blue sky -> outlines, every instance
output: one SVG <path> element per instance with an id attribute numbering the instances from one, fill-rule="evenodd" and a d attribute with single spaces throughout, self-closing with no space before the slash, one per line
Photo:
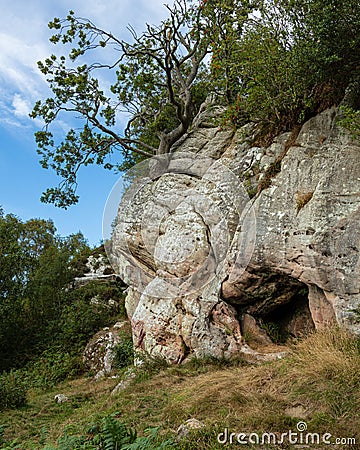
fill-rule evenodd
<path id="1" fill-rule="evenodd" d="M 78 204 L 65 210 L 40 202 L 41 193 L 48 187 L 56 185 L 58 180 L 52 171 L 41 169 L 33 135 L 41 125 L 28 118 L 28 114 L 36 100 L 46 98 L 48 93 L 46 83 L 37 68 L 36 61 L 45 59 L 56 49 L 48 40 L 51 35 L 46 24 L 55 17 L 65 17 L 71 8 L 76 14 L 90 19 L 100 27 L 104 28 L 125 39 L 130 37 L 126 28 L 129 23 L 140 33 L 146 22 L 157 24 L 165 15 L 164 0 L 108 0 L 104 1 L 88 0 L 10 0 L 0 0 L 0 192 L 0 204 L 6 213 L 13 213 L 25 220 L 35 217 L 53 220 L 60 234 L 64 236 L 80 230 L 92 245 L 98 244 L 102 238 L 102 217 L 107 198 L 119 176 L 99 167 L 87 167 L 80 174 L 78 191 L 80 199 Z"/>

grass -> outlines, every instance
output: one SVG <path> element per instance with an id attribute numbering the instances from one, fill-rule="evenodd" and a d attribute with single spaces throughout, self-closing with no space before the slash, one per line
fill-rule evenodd
<path id="1" fill-rule="evenodd" d="M 7 425 L 4 438 L 8 443 L 17 438 L 21 450 L 42 449 L 45 442 L 54 443 L 66 429 L 68 433 L 81 434 L 104 416 L 117 412 L 116 417 L 138 431 L 138 435 L 143 435 L 146 428 L 159 426 L 162 439 L 171 437 L 175 440 L 178 426 L 193 417 L 203 422 L 204 428 L 191 432 L 189 437 L 177 443 L 179 450 L 228 448 L 217 442 L 217 435 L 226 428 L 235 432 L 285 432 L 290 429 L 295 430 L 299 420 L 304 420 L 311 432 L 324 433 L 329 432 L 335 437 L 348 437 L 360 442 L 360 351 L 359 340 L 339 330 L 326 330 L 317 333 L 294 346 L 286 359 L 259 365 L 249 365 L 240 360 L 232 365 L 225 361 L 195 360 L 185 365 L 167 367 L 159 363 L 153 371 L 148 368 L 139 369 L 136 377 L 128 388 L 114 396 L 109 395 L 119 380 L 110 378 L 100 381 L 84 378 L 66 382 L 42 394 L 30 392 L 27 406 L 2 412 L 0 416 L 0 425 Z M 54 401 L 54 395 L 60 392 L 69 397 L 70 402 L 58 405 Z M 269 448 L 292 448 L 282 446 Z M 344 448 L 360 448 L 348 446 Z M 256 446 L 246 448 L 261 448 Z"/>

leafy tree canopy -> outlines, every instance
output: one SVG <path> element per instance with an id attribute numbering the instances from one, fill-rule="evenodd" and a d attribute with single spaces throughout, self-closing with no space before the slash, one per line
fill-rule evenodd
<path id="1" fill-rule="evenodd" d="M 41 199 L 65 207 L 77 201 L 76 188 L 79 167 L 95 163 L 109 169 L 122 166 L 117 162 L 111 162 L 109 156 L 119 150 L 126 162 L 135 163 L 141 158 L 169 152 L 172 145 L 187 131 L 200 103 L 204 100 L 204 94 L 199 96 L 199 85 L 206 86 L 205 66 L 203 62 L 209 51 L 209 39 L 204 37 L 203 31 L 205 23 L 201 18 L 201 9 L 184 0 L 176 0 L 173 7 L 167 7 L 170 16 L 158 26 L 146 25 L 146 31 L 139 36 L 131 27 L 132 43 L 117 38 L 114 34 L 98 28 L 89 20 L 76 17 L 72 10 L 64 20 L 56 18 L 48 25 L 55 33 L 50 40 L 55 44 L 68 44 L 72 47 L 67 58 L 63 55 L 59 58 L 54 55 L 39 64 L 39 68 L 46 77 L 53 94 L 51 98 L 36 103 L 31 116 L 44 119 L 45 129 L 36 133 L 36 140 L 43 167 L 54 169 L 63 180 L 59 187 L 49 189 Z M 64 112 L 78 114 L 83 118 L 81 130 L 70 129 L 61 144 L 56 143 L 50 126 Z M 90 52 L 97 49 L 108 49 L 107 56 L 113 60 L 109 63 L 84 63 L 77 66 L 71 63 L 88 60 Z M 114 82 L 105 88 L 96 75 L 99 70 L 110 69 Z M 122 125 L 123 113 L 127 113 L 129 119 L 124 129 Z"/>
<path id="2" fill-rule="evenodd" d="M 229 32 L 219 31 L 217 40 L 220 44 L 214 52 L 212 63 L 212 74 L 215 79 L 226 80 L 232 103 L 227 116 L 233 124 L 240 125 L 250 120 L 267 124 L 276 132 L 302 122 L 311 116 L 332 105 L 339 104 L 349 86 L 353 85 L 351 106 L 360 107 L 359 80 L 360 56 L 360 4 L 355 0 L 331 0 L 325 3 L 319 0 L 262 0 L 249 6 L 255 9 L 255 14 L 241 15 L 229 14 L 223 19 L 230 23 Z M 224 4 L 224 0 L 208 0 L 206 4 L 210 15 L 215 5 Z M 248 3 L 233 1 L 236 5 Z M 229 10 L 237 11 L 229 5 Z M 233 36 L 237 27 L 237 35 Z"/>
<path id="3" fill-rule="evenodd" d="M 46 324 L 53 320 L 58 320 L 59 314 L 63 307 L 65 293 L 64 288 L 72 279 L 74 275 L 73 264 L 89 249 L 82 234 L 74 234 L 62 239 L 56 235 L 56 229 L 52 221 L 33 219 L 24 222 L 12 214 L 5 215 L 0 210 L 0 370 L 22 362 L 38 343 L 45 338 L 46 330 Z"/>
<path id="4" fill-rule="evenodd" d="M 123 170 L 145 157 L 169 152 L 173 144 L 185 134 L 207 93 L 216 91 L 229 106 L 227 117 L 232 124 L 241 125 L 249 121 L 265 123 L 273 133 L 290 128 L 329 106 L 339 103 L 347 91 L 347 118 L 344 122 L 357 134 L 358 116 L 352 112 L 360 107 L 360 3 L 355 0 L 273 0 L 175 0 L 174 6 L 168 8 L 168 18 L 156 26 L 147 25 L 145 32 L 139 35 L 131 27 L 132 43 L 127 42 L 98 27 L 89 20 L 76 17 L 72 10 L 65 19 L 56 18 L 48 25 L 55 32 L 51 38 L 52 43 L 70 46 L 69 57 L 53 55 L 38 65 L 46 77 L 53 94 L 50 98 L 36 103 L 31 117 L 42 117 L 46 126 L 35 134 L 43 168 L 52 167 L 62 179 L 61 185 L 46 191 L 41 200 L 65 207 L 77 202 L 77 172 L 82 165 L 99 164 L 109 169 Z M 64 112 L 82 117 L 81 129 L 70 129 L 62 142 L 58 143 L 51 128 Z M 106 69 L 113 74 L 113 84 L 100 82 L 100 75 Z M 105 52 L 107 62 L 99 62 L 101 51 Z M 123 126 L 123 113 L 127 114 L 127 124 Z M 95 62 L 88 63 L 92 50 Z"/>

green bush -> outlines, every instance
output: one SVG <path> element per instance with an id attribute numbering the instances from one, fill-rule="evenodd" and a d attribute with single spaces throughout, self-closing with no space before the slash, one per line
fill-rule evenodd
<path id="1" fill-rule="evenodd" d="M 73 347 L 84 347 L 90 338 L 98 331 L 104 327 L 126 317 L 126 313 L 123 300 L 123 294 L 120 286 L 113 282 L 101 283 L 94 281 L 84 286 L 69 292 L 67 296 L 67 305 L 64 307 L 61 318 L 61 335 L 60 339 L 64 348 Z M 110 299 L 118 301 L 120 305 L 112 307 L 107 306 Z M 92 298 L 98 298 L 99 304 L 91 304 Z"/>
<path id="2" fill-rule="evenodd" d="M 22 406 L 26 404 L 26 388 L 24 383 L 18 372 L 14 371 L 8 373 L 3 373 L 0 377 L 0 410 L 10 408 L 16 408 Z"/>
<path id="3" fill-rule="evenodd" d="M 278 0 L 274 2 L 241 2 L 234 0 L 207 0 L 203 2 L 205 15 L 210 22 L 214 41 L 211 65 L 211 73 L 214 80 L 226 94 L 230 106 L 225 119 L 236 126 L 240 126 L 249 121 L 270 125 L 272 135 L 302 123 L 310 117 L 331 106 L 339 104 L 349 86 L 353 84 L 353 96 L 351 104 L 355 111 L 360 108 L 358 78 L 360 35 L 360 3 L 355 0 L 330 0 L 326 2 L 319 0 Z M 359 116 L 348 114 L 347 125 L 359 137 Z M 258 10 L 254 16 L 251 8 Z"/>
<path id="4" fill-rule="evenodd" d="M 360 140 L 360 110 L 355 110 L 348 106 L 340 106 L 340 116 L 338 120 L 338 124 L 349 131 L 351 136 L 355 140 Z"/>
<path id="5" fill-rule="evenodd" d="M 72 378 L 79 374 L 83 371 L 83 367 L 81 359 L 79 355 L 59 349 L 49 349 L 42 353 L 40 357 L 28 365 L 26 381 L 28 385 L 35 388 L 46 389 L 52 387 L 68 378 Z"/>
<path id="6" fill-rule="evenodd" d="M 125 368 L 133 364 L 134 356 L 134 350 L 133 343 L 131 335 L 124 333 L 120 334 L 121 342 L 115 346 L 113 350 L 114 354 L 114 364 L 117 369 Z"/>

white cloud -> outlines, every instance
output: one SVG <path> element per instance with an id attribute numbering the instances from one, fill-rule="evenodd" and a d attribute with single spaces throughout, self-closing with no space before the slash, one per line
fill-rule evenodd
<path id="1" fill-rule="evenodd" d="M 4 118 L 0 118 L 0 124 L 10 127 L 13 129 L 18 128 L 16 129 L 23 128 L 23 127 L 22 123 L 17 120 L 13 119 L 9 117 L 2 117 Z"/>
<path id="2" fill-rule="evenodd" d="M 28 117 L 29 114 L 31 110 L 31 107 L 26 99 L 22 98 L 20 94 L 15 94 L 13 100 L 12 104 L 15 116 L 22 118 L 24 117 Z"/>
<path id="3" fill-rule="evenodd" d="M 0 24 L 0 124 L 18 128 L 21 124 L 27 129 L 32 123 L 28 116 L 35 101 L 48 95 L 48 88 L 44 78 L 37 68 L 37 61 L 43 60 L 57 49 L 48 40 L 51 34 L 47 27 L 47 23 L 55 17 L 64 18 L 70 9 L 74 9 L 76 14 L 90 19 L 100 27 L 109 30 L 118 36 L 125 38 L 130 37 L 127 28 L 128 24 L 133 25 L 136 30 L 141 31 L 146 23 L 158 23 L 166 14 L 166 10 L 163 4 L 165 0 L 120 0 L 110 0 L 103 2 L 96 0 L 59 0 L 55 3 L 44 0 L 11 0 L 0 0 L 0 7 L 1 11 Z"/>

